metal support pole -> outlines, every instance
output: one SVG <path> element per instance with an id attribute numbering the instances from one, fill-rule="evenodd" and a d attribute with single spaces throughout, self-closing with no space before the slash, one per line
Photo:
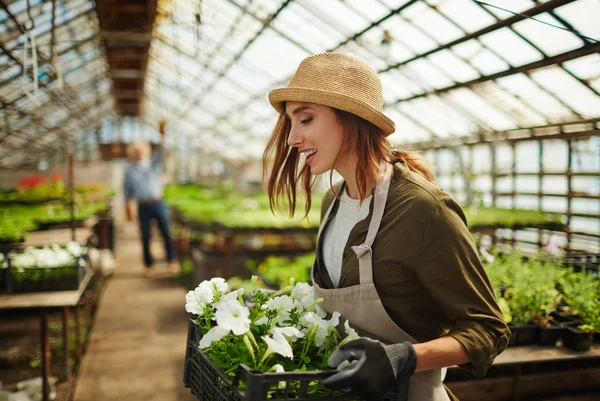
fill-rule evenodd
<path id="1" fill-rule="evenodd" d="M 496 148 L 495 143 L 490 143 L 490 171 L 492 182 L 491 195 L 492 193 L 492 207 L 496 207 L 497 180 L 496 167 Z"/>
<path id="2" fill-rule="evenodd" d="M 65 375 L 66 381 L 70 382 L 72 375 L 71 369 L 70 334 L 70 329 L 69 325 L 70 321 L 70 311 L 68 307 L 63 308 L 63 342 L 64 354 L 65 362 L 64 360 Z"/>
<path id="3" fill-rule="evenodd" d="M 80 306 L 76 304 L 75 310 L 75 314 L 76 346 L 76 353 L 79 366 L 81 364 L 82 352 L 81 335 L 80 312 Z"/>
<path id="4" fill-rule="evenodd" d="M 568 174 L 567 175 L 567 250 L 570 251 L 571 249 L 571 242 L 572 238 L 571 229 L 572 197 L 572 174 L 569 173 L 573 170 L 572 169 L 573 149 L 571 140 L 567 140 L 567 159 L 568 163 L 567 170 Z"/>
<path id="5" fill-rule="evenodd" d="M 70 218 L 71 236 L 71 240 L 74 241 L 76 240 L 75 229 L 75 205 L 74 182 L 74 159 L 73 150 L 71 149 L 69 153 L 68 160 L 68 172 L 70 200 Z"/>
<path id="6" fill-rule="evenodd" d="M 42 363 L 42 401 L 50 401 L 49 394 L 49 377 L 51 372 L 50 363 L 51 354 L 50 350 L 48 334 L 48 323 L 47 312 L 45 308 L 40 309 L 40 337 L 41 341 Z"/>
<path id="7" fill-rule="evenodd" d="M 544 150 L 543 141 L 538 141 L 538 151 L 539 155 L 538 164 L 538 211 L 543 211 L 543 193 L 544 165 L 544 159 L 543 161 L 544 154 Z M 538 248 L 542 249 L 543 243 L 542 238 L 543 230 L 539 229 L 538 232 Z"/>

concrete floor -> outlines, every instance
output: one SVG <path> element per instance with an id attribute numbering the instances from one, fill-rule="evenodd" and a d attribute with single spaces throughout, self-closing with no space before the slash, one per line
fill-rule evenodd
<path id="1" fill-rule="evenodd" d="M 162 262 L 155 265 L 165 272 L 150 279 L 144 279 L 141 247 L 137 227 L 134 223 L 127 223 L 123 228 L 118 243 L 117 253 L 118 267 L 107 282 L 100 300 L 87 352 L 84 356 L 75 395 L 75 401 L 191 401 L 196 399 L 182 383 L 187 323 L 188 316 L 184 309 L 186 292 L 175 278 L 166 273 L 166 265 Z M 157 240 L 153 245 L 155 258 L 160 260 L 164 252 L 161 248 L 161 243 Z"/>

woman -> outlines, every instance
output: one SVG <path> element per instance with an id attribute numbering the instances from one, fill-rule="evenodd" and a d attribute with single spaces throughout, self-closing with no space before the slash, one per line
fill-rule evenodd
<path id="1" fill-rule="evenodd" d="M 274 90 L 269 94 L 270 102 L 281 114 L 263 156 L 264 174 L 269 175 L 268 190 L 272 206 L 278 207 L 278 197 L 285 196 L 293 212 L 296 205 L 296 184 L 300 180 L 308 198 L 306 210 L 310 208 L 311 185 L 315 176 L 334 169 L 345 179 L 325 195 L 313 274 L 314 295 L 325 298 L 322 307 L 328 312 L 337 311 L 363 334 L 381 341 L 360 339 L 348 342 L 331 356 L 329 363 L 333 368 L 343 362 L 348 367 L 323 382 L 330 388 L 350 389 L 366 400 L 378 400 L 398 382 L 398 391 L 407 391 L 410 401 L 443 401 L 456 399 L 442 384 L 446 367 L 456 365 L 472 371 L 477 378 L 484 375 L 496 356 L 505 349 L 510 333 L 504 322 L 468 229 L 463 211 L 451 197 L 436 186 L 433 175 L 422 158 L 413 153 L 393 150 L 385 137 L 395 131 L 394 123 L 383 114 L 382 88 L 378 75 L 369 65 L 349 55 L 325 52 L 304 59 L 287 87 Z M 299 158 L 303 156 L 304 164 L 298 173 Z"/>

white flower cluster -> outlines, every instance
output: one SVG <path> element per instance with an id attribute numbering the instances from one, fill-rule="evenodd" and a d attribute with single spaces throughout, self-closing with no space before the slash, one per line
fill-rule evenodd
<path id="1" fill-rule="evenodd" d="M 76 242 L 69 242 L 65 248 L 55 244 L 42 248 L 27 247 L 23 253 L 18 253 L 11 255 L 11 264 L 13 268 L 21 269 L 34 268 L 51 268 L 71 266 L 75 264 L 77 258 L 83 255 L 85 248 Z"/>
<path id="2" fill-rule="evenodd" d="M 189 291 L 186 296 L 186 311 L 201 317 L 208 311 L 214 311 L 213 319 L 216 323 L 202 338 L 199 344 L 199 349 L 204 349 L 219 341 L 232 332 L 235 336 L 244 336 L 244 342 L 250 350 L 254 349 L 250 340 L 255 341 L 250 329 L 251 324 L 268 328 L 267 333 L 261 337 L 268 347 L 262 358 L 263 362 L 270 355 L 275 353 L 291 359 L 294 357 L 291 344 L 301 338 L 313 333 L 315 346 L 320 348 L 325 345 L 330 328 L 338 326 L 340 317 L 339 312 L 334 312 L 330 319 L 326 319 L 327 314 L 318 306 L 322 299 L 316 300 L 312 286 L 306 283 L 298 283 L 293 287 L 288 287 L 276 293 L 266 302 L 261 306 L 262 312 L 254 315 L 261 316 L 254 321 L 250 320 L 250 309 L 244 304 L 243 295 L 243 288 L 229 293 L 224 278 L 214 278 L 203 282 L 194 291 Z M 357 333 L 345 322 L 347 340 L 358 338 Z M 291 314 L 299 315 L 296 326 L 291 323 Z M 279 371 L 281 366 L 276 365 L 272 368 Z M 280 295 L 288 292 L 291 295 Z"/>

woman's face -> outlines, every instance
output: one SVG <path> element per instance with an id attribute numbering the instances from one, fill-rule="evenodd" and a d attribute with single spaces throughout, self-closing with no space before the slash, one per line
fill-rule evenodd
<path id="1" fill-rule="evenodd" d="M 343 145 L 344 131 L 332 108 L 312 103 L 298 102 L 286 102 L 286 113 L 291 121 L 291 129 L 288 139 L 288 146 L 296 147 L 309 166 L 313 175 L 318 175 L 328 171 L 334 167 L 334 162 Z M 345 163 L 347 158 L 343 153 L 336 164 L 336 170 Z"/>

